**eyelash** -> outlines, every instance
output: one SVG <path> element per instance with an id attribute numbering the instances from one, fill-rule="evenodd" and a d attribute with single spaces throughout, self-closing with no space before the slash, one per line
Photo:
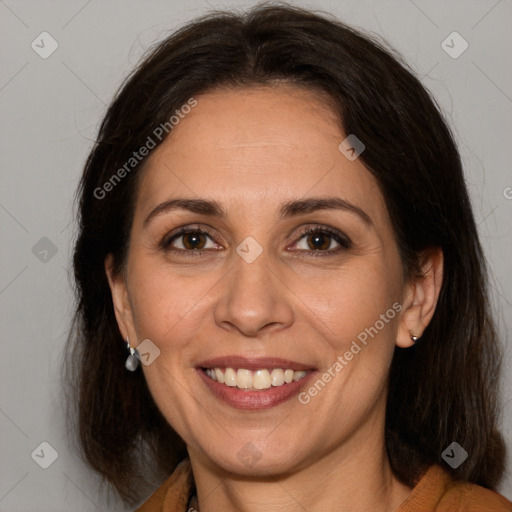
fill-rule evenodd
<path id="1" fill-rule="evenodd" d="M 305 252 L 315 257 L 333 256 L 352 247 L 352 241 L 346 236 L 330 228 L 323 226 L 309 227 L 301 231 L 298 239 L 299 241 L 307 235 L 316 234 L 324 234 L 329 236 L 337 242 L 342 247 L 332 250 L 300 250 L 297 252 Z M 160 247 L 165 251 L 177 253 L 181 253 L 187 257 L 197 257 L 212 249 L 202 250 L 196 250 L 178 249 L 170 248 L 171 243 L 182 236 L 189 234 L 202 234 L 214 239 L 208 229 L 204 228 L 196 228 L 184 227 L 170 237 L 166 235 L 160 243 Z"/>

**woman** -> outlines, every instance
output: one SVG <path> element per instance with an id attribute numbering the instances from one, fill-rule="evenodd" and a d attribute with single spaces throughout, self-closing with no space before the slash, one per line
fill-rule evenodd
<path id="1" fill-rule="evenodd" d="M 455 143 L 433 100 L 410 71 L 378 43 L 329 17 L 285 5 L 256 7 L 244 15 L 217 13 L 194 21 L 155 47 L 121 88 L 106 115 L 84 171 L 79 194 L 80 230 L 73 257 L 79 298 L 73 338 L 79 435 L 85 460 L 132 505 L 159 487 L 138 511 L 225 510 L 511 511 L 512 504 L 494 491 L 504 469 L 504 445 L 497 428 L 498 345 L 488 303 L 485 265 Z"/>

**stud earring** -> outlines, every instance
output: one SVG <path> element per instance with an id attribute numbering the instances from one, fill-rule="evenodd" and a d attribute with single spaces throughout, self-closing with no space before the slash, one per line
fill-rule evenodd
<path id="1" fill-rule="evenodd" d="M 125 363 L 125 368 L 130 371 L 134 371 L 138 368 L 139 364 L 139 354 L 137 350 L 130 345 L 128 337 L 127 336 L 126 342 L 129 353 Z"/>
<path id="2" fill-rule="evenodd" d="M 415 336 L 411 334 L 410 337 L 414 344 L 415 343 L 420 339 L 420 337 L 416 336 Z"/>

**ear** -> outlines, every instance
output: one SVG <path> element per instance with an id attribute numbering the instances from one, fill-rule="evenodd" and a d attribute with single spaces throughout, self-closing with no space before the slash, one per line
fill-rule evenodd
<path id="1" fill-rule="evenodd" d="M 405 296 L 404 296 L 402 313 L 397 334 L 396 344 L 400 347 L 405 348 L 414 344 L 411 335 L 421 337 L 425 329 L 431 320 L 435 310 L 441 287 L 443 278 L 443 253 L 441 248 L 431 248 L 424 251 L 420 257 L 420 263 L 421 275 L 413 277 L 406 286 Z"/>
<path id="2" fill-rule="evenodd" d="M 129 300 L 129 296 L 127 287 L 123 273 L 118 274 L 114 272 L 113 259 L 112 253 L 109 253 L 105 259 L 105 270 L 108 280 L 113 302 L 114 310 L 119 329 L 125 341 L 128 335 L 132 341 L 132 343 L 136 341 L 135 331 L 131 304 Z"/>

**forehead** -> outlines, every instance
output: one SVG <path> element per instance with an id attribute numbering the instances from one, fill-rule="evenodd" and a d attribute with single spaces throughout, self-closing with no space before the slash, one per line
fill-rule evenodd
<path id="1" fill-rule="evenodd" d="M 331 110 L 325 94 L 290 85 L 280 85 L 272 87 L 244 89 L 223 89 L 197 96 L 197 104 L 173 129 L 168 137 L 150 156 L 147 162 L 139 193 L 139 201 L 143 207 L 184 194 L 225 200 L 238 207 L 253 198 L 261 203 L 278 198 L 283 200 L 311 195 L 336 194 L 348 200 L 358 201 L 372 199 L 373 206 L 383 206 L 375 180 L 359 160 L 349 161 L 337 148 L 345 137 L 340 128 L 336 114 Z"/>

